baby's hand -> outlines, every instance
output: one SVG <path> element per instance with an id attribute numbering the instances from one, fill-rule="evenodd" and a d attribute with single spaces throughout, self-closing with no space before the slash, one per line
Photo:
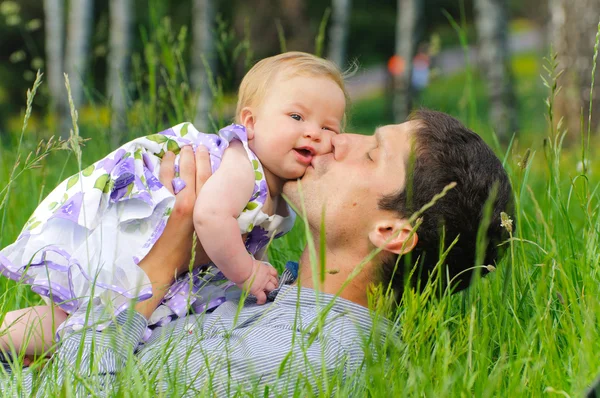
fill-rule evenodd
<path id="1" fill-rule="evenodd" d="M 267 302 L 267 298 L 266 294 L 275 289 L 278 285 L 277 270 L 268 263 L 253 259 L 253 267 L 251 276 L 242 284 L 237 285 L 241 288 L 248 290 L 250 294 L 254 295 L 257 299 L 257 304 L 261 305 Z"/>

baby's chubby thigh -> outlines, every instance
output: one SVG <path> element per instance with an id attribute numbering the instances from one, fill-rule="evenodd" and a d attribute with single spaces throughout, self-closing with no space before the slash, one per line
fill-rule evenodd
<path id="1" fill-rule="evenodd" d="M 54 345 L 56 329 L 65 321 L 68 315 L 61 309 L 56 306 L 48 305 L 43 305 L 7 312 L 0 327 L 0 348 L 10 351 L 12 346 L 17 352 L 25 350 L 25 355 L 31 356 L 35 356 L 47 353 L 50 348 Z"/>

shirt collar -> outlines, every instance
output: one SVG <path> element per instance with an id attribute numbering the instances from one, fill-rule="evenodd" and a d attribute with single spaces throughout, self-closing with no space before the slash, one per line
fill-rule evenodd
<path id="1" fill-rule="evenodd" d="M 377 316 L 367 308 L 343 298 L 332 294 L 318 292 L 310 288 L 292 285 L 296 281 L 298 274 L 298 263 L 294 262 L 287 262 L 285 271 L 281 274 L 279 287 L 269 294 L 269 299 L 280 305 L 293 307 L 300 306 L 326 307 L 333 301 L 331 310 L 348 316 L 360 326 L 360 328 L 366 331 L 370 331 L 373 324 L 373 317 Z M 384 332 L 392 325 L 391 321 L 381 315 L 377 320 Z"/>

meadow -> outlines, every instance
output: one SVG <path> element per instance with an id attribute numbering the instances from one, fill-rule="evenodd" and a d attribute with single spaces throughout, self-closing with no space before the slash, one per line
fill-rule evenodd
<path id="1" fill-rule="evenodd" d="M 365 363 L 360 372 L 341 378 L 342 369 L 331 377 L 292 375 L 291 390 L 275 394 L 311 397 L 316 389 L 319 396 L 567 396 L 581 396 L 600 371 L 600 283 L 598 163 L 594 159 L 594 141 L 599 138 L 592 133 L 588 141 L 588 131 L 564 132 L 552 109 L 558 91 L 553 82 L 559 72 L 551 55 L 543 59 L 539 54 L 516 55 L 513 65 L 517 81 L 521 129 L 509 144 L 501 144 L 495 139 L 487 117 L 484 82 L 472 71 L 436 78 L 420 96 L 417 104 L 451 113 L 482 134 L 504 163 L 514 188 L 515 212 L 508 215 L 515 221 L 505 257 L 487 277 L 476 279 L 468 290 L 454 295 L 435 295 L 435 283 L 418 292 L 407 290 L 398 309 L 384 314 L 393 320 L 393 329 L 382 346 L 369 343 L 374 336 L 365 336 Z M 38 203 L 57 183 L 109 152 L 106 103 L 93 93 L 87 93 L 92 105 L 80 110 L 78 134 L 86 140 L 81 148 L 76 136 L 66 143 L 43 144 L 36 154 L 39 141 L 49 139 L 51 122 L 36 113 L 29 120 L 26 111 L 20 121 L 28 118 L 27 126 L 16 125 L 10 135 L 3 137 L 0 147 L 0 247 L 12 243 Z M 135 78 L 142 95 L 131 104 L 123 140 L 156 131 L 182 120 L 191 120 L 193 113 L 193 95 L 186 84 L 185 71 L 179 66 L 177 49 L 170 56 L 160 51 L 178 40 L 176 34 L 148 41 L 146 54 L 138 59 Z M 365 133 L 389 121 L 386 98 L 380 93 L 351 105 L 349 130 Z M 132 355 L 109 396 L 155 396 L 152 383 L 162 376 L 144 373 Z M 293 231 L 270 247 L 271 262 L 281 268 L 286 260 L 296 260 L 305 243 L 305 227 L 300 220 Z M 41 302 L 27 287 L 0 277 L 0 313 Z M 102 388 L 93 374 L 85 379 L 75 378 L 64 385 L 51 381 L 45 387 L 44 396 L 71 396 L 77 384 L 94 397 Z M 226 97 L 215 83 L 217 108 L 212 125 L 223 125 Z M 268 396 L 269 391 L 235 390 L 235 396 Z M 21 370 L 16 366 L 10 388 L 18 394 Z M 165 396 L 176 395 L 184 389 L 173 379 Z M 199 394 L 211 396 L 209 388 Z"/>

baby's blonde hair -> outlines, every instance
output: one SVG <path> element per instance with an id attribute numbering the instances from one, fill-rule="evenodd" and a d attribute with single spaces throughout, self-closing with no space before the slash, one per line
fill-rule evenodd
<path id="1" fill-rule="evenodd" d="M 235 119 L 236 123 L 240 123 L 240 115 L 243 108 L 249 106 L 260 106 L 268 90 L 270 84 L 272 84 L 280 73 L 285 73 L 288 78 L 296 76 L 319 77 L 329 78 L 338 85 L 343 92 L 348 103 L 348 94 L 345 87 L 343 74 L 333 62 L 308 53 L 300 52 L 286 52 L 281 54 L 263 59 L 254 65 L 243 78 L 239 89 L 237 106 Z"/>

